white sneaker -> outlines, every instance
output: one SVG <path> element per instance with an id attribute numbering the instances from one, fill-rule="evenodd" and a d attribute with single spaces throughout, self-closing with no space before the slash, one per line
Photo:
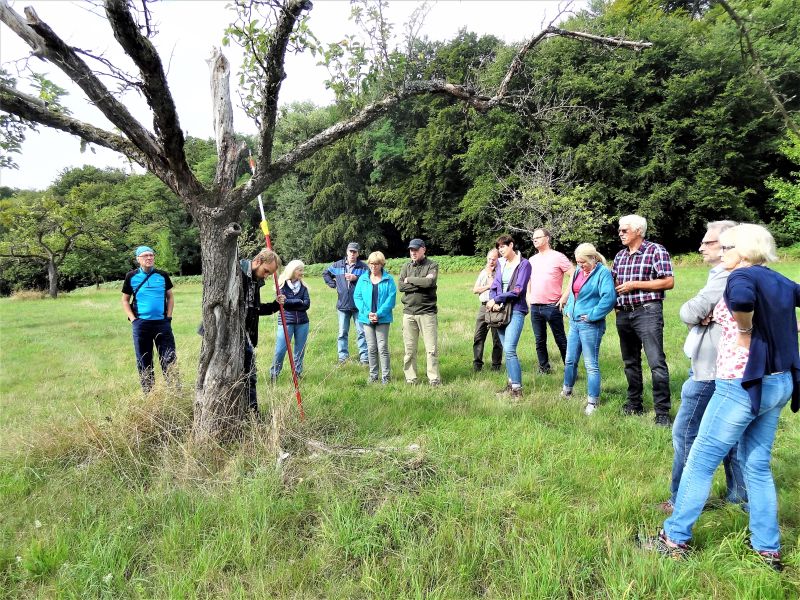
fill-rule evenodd
<path id="1" fill-rule="evenodd" d="M 597 409 L 598 408 L 597 404 L 589 403 L 588 402 L 585 408 L 585 415 L 589 416 L 593 414 Z"/>

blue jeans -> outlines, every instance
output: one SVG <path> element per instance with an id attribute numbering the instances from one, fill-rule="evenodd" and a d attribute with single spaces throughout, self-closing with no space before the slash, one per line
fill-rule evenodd
<path id="1" fill-rule="evenodd" d="M 547 348 L 547 324 L 549 324 L 556 344 L 558 348 L 563 362 L 566 362 L 567 340 L 564 327 L 563 315 L 556 304 L 532 304 L 530 308 L 531 322 L 534 334 L 539 370 L 547 371 L 551 370 Z"/>
<path id="2" fill-rule="evenodd" d="M 338 328 L 337 347 L 339 360 L 344 360 L 349 358 L 348 340 L 349 338 L 350 320 L 354 320 L 357 336 L 357 344 L 360 362 L 366 364 L 368 361 L 368 353 L 367 344 L 364 332 L 364 324 L 358 321 L 358 311 L 345 311 L 337 310 L 338 314 Z"/>
<path id="3" fill-rule="evenodd" d="M 298 376 L 302 375 L 304 354 L 309 330 L 309 323 L 302 324 L 291 324 L 287 325 L 289 336 L 293 344 L 293 355 L 295 364 L 296 372 Z M 283 361 L 287 351 L 287 346 L 282 325 L 279 320 L 277 328 L 276 343 L 275 352 L 272 365 L 270 369 L 270 375 L 273 380 L 280 374 L 283 365 Z"/>
<path id="4" fill-rule="evenodd" d="M 166 319 L 160 320 L 149 320 L 138 318 L 132 322 L 132 332 L 137 368 L 139 374 L 141 387 L 146 394 L 153 388 L 155 378 L 154 371 L 153 355 L 154 345 L 158 352 L 160 365 L 166 380 L 170 380 L 170 369 L 176 360 L 176 345 L 171 326 L 171 322 Z"/>
<path id="5" fill-rule="evenodd" d="M 665 534 L 673 541 L 681 543 L 690 540 L 692 527 L 701 513 L 710 490 L 714 472 L 735 443 L 739 442 L 738 458 L 742 464 L 749 500 L 749 522 L 752 547 L 758 551 L 780 551 L 780 537 L 777 518 L 777 499 L 770 464 L 771 452 L 781 411 L 791 396 L 793 382 L 789 372 L 763 377 L 761 404 L 758 415 L 752 415 L 749 396 L 741 385 L 741 379 L 727 380 L 717 379 L 715 391 L 706 409 L 697 438 L 692 446 L 681 480 L 673 514 L 664 523 Z"/>
<path id="6" fill-rule="evenodd" d="M 657 415 L 669 415 L 671 404 L 668 367 L 663 347 L 663 308 L 661 302 L 650 302 L 630 312 L 620 311 L 616 312 L 616 321 L 625 373 L 628 385 L 627 396 L 627 407 L 642 411 L 643 380 L 641 358 L 641 351 L 644 350 L 651 373 L 654 409 Z"/>
<path id="7" fill-rule="evenodd" d="M 525 320 L 525 314 L 517 311 L 512 311 L 511 321 L 503 328 L 499 328 L 498 331 L 503 348 L 506 364 L 508 378 L 514 388 L 522 385 L 520 362 L 517 355 L 517 346 L 521 335 Z"/>
<path id="8" fill-rule="evenodd" d="M 601 341 L 606 329 L 605 320 L 594 322 L 588 322 L 571 319 L 568 340 L 563 385 L 570 388 L 574 386 L 577 376 L 578 363 L 582 353 L 587 374 L 587 394 L 590 399 L 599 399 L 601 386 L 601 378 L 599 366 L 599 353 Z"/>
<path id="9" fill-rule="evenodd" d="M 674 421 L 672 429 L 672 438 L 674 450 L 671 485 L 671 504 L 675 504 L 683 471 L 692 446 L 697 436 L 703 416 L 715 389 L 715 380 L 696 381 L 691 378 L 692 374 L 690 369 L 690 377 L 683 385 L 681 392 L 681 404 Z M 747 505 L 747 494 L 742 470 L 737 456 L 738 444 L 734 444 L 723 460 L 727 488 L 726 501 L 733 503 Z"/>

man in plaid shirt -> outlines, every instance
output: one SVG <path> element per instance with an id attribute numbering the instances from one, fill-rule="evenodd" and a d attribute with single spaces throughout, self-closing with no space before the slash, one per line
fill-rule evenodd
<path id="1" fill-rule="evenodd" d="M 663 346 L 663 302 L 665 291 L 674 288 L 674 275 L 670 256 L 663 246 L 644 239 L 648 222 L 638 215 L 627 215 L 619 219 L 619 234 L 621 242 L 626 248 L 620 251 L 615 257 L 612 270 L 618 295 L 616 307 L 616 322 L 626 377 L 628 384 L 627 401 L 622 410 L 627 415 L 640 415 L 643 411 L 642 399 L 643 387 L 641 352 L 643 347 L 651 372 L 656 425 L 670 427 L 671 423 L 669 413 L 671 406 L 668 369 Z"/>

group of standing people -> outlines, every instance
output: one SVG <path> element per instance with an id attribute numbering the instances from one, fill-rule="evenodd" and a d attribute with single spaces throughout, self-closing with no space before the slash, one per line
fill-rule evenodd
<path id="1" fill-rule="evenodd" d="M 800 410 L 800 365 L 795 308 L 800 306 L 800 285 L 764 266 L 777 259 L 774 239 L 763 226 L 720 221 L 709 223 L 699 250 L 710 269 L 706 285 L 680 308 L 680 318 L 690 329 L 683 349 L 692 364 L 672 431 L 674 454 L 669 498 L 658 506 L 669 516 L 656 536 L 640 536 L 640 546 L 675 558 L 686 554 L 693 526 L 706 504 L 715 467 L 724 464 L 727 486 L 726 501 L 750 512 L 751 547 L 773 568 L 781 568 L 776 494 L 770 464 L 779 415 L 791 397 L 793 411 Z M 551 248 L 551 234 L 544 228 L 534 231 L 535 256 L 524 259 L 510 235 L 500 235 L 472 289 L 480 301 L 473 342 L 473 369 L 481 372 L 486 338 L 492 336 L 491 369 L 500 370 L 504 356 L 508 382 L 501 392 L 516 400 L 522 396 L 522 371 L 517 349 L 526 318 L 530 312 L 540 375 L 552 373 L 547 350 L 547 327 L 551 330 L 565 367 L 561 397 L 572 396 L 581 355 L 587 372 L 586 415 L 596 412 L 601 396 L 599 353 L 608 314 L 613 310 L 628 387 L 623 414 L 643 414 L 642 349 L 651 371 L 656 425 L 669 427 L 671 405 L 668 369 L 663 344 L 665 291 L 675 287 L 671 258 L 663 246 L 646 239 L 647 220 L 635 214 L 619 219 L 620 249 L 611 267 L 591 243 L 581 243 L 574 251 L 577 270 L 565 255 Z M 437 264 L 426 256 L 425 242 L 417 237 L 409 242 L 410 261 L 403 266 L 396 285 L 381 252 L 372 252 L 365 263 L 359 260 L 360 246 L 351 241 L 345 258 L 332 264 L 323 274 L 326 283 L 337 290 L 338 331 L 337 350 L 340 365 L 349 359 L 348 340 L 351 321 L 355 322 L 359 362 L 369 366 L 369 383 L 390 382 L 389 332 L 398 288 L 403 294 L 404 377 L 408 384 L 417 384 L 417 352 L 420 333 L 425 347 L 427 380 L 433 387 L 441 384 L 438 356 Z M 300 377 L 309 329 L 310 300 L 302 261 L 291 260 L 279 278 L 276 299 L 262 304 L 259 293 L 265 279 L 280 270 L 280 259 L 272 250 L 263 250 L 251 260 L 240 260 L 245 338 L 244 361 L 250 407 L 257 411 L 255 361 L 259 316 L 281 312 L 270 376 L 274 380 L 281 372 L 288 341 L 282 332 L 284 318 L 289 340 L 293 338 L 295 367 Z M 155 252 L 142 245 L 134 251 L 139 267 L 126 274 L 121 303 L 131 326 L 142 390 L 149 391 L 154 383 L 153 348 L 155 344 L 165 376 L 175 378 L 175 340 L 170 326 L 174 301 L 170 276 L 154 267 Z M 501 319 L 490 316 L 505 310 Z"/>
<path id="2" fill-rule="evenodd" d="M 473 345 L 473 369 L 482 370 L 484 346 L 490 327 L 486 313 L 511 309 L 507 320 L 495 325 L 493 336 L 492 366 L 499 369 L 501 353 L 505 356 L 508 382 L 501 392 L 516 400 L 523 396 L 522 370 L 517 351 L 526 316 L 529 312 L 535 341 L 539 375 L 549 375 L 553 371 L 547 351 L 547 331 L 549 326 L 564 365 L 562 397 L 573 395 L 579 360 L 583 356 L 587 377 L 586 415 L 592 415 L 599 407 L 601 388 L 599 355 L 607 314 L 614 310 L 628 389 L 623 413 L 637 415 L 643 413 L 642 348 L 652 373 L 656 425 L 670 427 L 670 396 L 668 371 L 663 345 L 663 293 L 675 285 L 670 256 L 663 246 L 645 239 L 647 224 L 645 219 L 637 215 L 626 215 L 619 220 L 619 236 L 624 248 L 616 256 L 610 269 L 593 244 L 583 242 L 575 250 L 576 268 L 564 254 L 553 249 L 551 232 L 544 228 L 535 230 L 532 237 L 536 253 L 529 259 L 522 257 L 512 236 L 502 235 L 496 241 L 497 249 L 489 252 L 485 269 L 480 273 L 473 289 L 482 303 L 477 316 Z M 565 332 L 564 320 L 569 322 L 569 335 Z"/>

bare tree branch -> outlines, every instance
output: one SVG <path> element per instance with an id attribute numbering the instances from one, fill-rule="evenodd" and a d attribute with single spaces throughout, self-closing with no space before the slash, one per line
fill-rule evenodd
<path id="1" fill-rule="evenodd" d="M 80 58 L 75 51 L 61 40 L 46 23 L 42 22 L 32 8 L 26 7 L 27 25 L 20 35 L 34 50 L 38 56 L 55 64 L 86 93 L 89 98 L 113 124 L 126 134 L 136 147 L 144 154 L 153 157 L 153 164 L 158 164 L 162 151 L 153 136 L 135 119 L 124 105 L 118 101 Z M 0 0 L 0 16 L 7 25 L 16 27 L 22 19 L 8 5 L 7 0 Z"/>
<path id="2" fill-rule="evenodd" d="M 749 35 L 749 31 L 744 21 L 735 11 L 726 0 L 716 0 L 735 23 L 740 32 L 746 52 L 752 62 L 752 68 L 765 87 L 776 109 L 781 115 L 786 125 L 795 135 L 800 136 L 800 127 L 787 110 L 778 92 L 774 87 L 761 65 L 761 61 Z"/>
<path id="3" fill-rule="evenodd" d="M 236 179 L 236 169 L 244 144 L 237 144 L 234 136 L 233 117 L 229 80 L 230 76 L 230 68 L 229 61 L 221 52 L 219 48 L 214 48 L 209 63 L 211 74 L 211 89 L 213 108 L 213 121 L 216 138 L 218 161 L 214 183 L 215 190 L 228 190 L 234 187 Z"/>
<path id="4" fill-rule="evenodd" d="M 202 190 L 201 184 L 196 180 L 186 160 L 184 149 L 185 140 L 180 125 L 174 101 L 171 94 L 161 60 L 152 42 L 140 33 L 138 27 L 129 10 L 126 0 L 106 0 L 105 7 L 107 16 L 116 40 L 139 68 L 143 82 L 143 90 L 148 103 L 154 113 L 154 129 L 160 140 L 167 160 L 175 176 L 198 192 Z"/>
<path id="5" fill-rule="evenodd" d="M 45 102 L 37 98 L 30 96 L 4 84 L 0 84 L 0 109 L 19 116 L 29 121 L 37 123 L 76 135 L 88 142 L 122 153 L 144 167 L 149 168 L 153 166 L 144 154 L 126 139 L 122 137 L 71 117 L 63 113 L 50 110 Z"/>
<path id="6" fill-rule="evenodd" d="M 278 109 L 278 98 L 282 82 L 286 75 L 284 70 L 285 56 L 290 36 L 301 13 L 312 8 L 312 3 L 308 0 L 291 0 L 279 10 L 278 22 L 272 34 L 265 56 L 265 62 L 264 81 L 261 93 L 262 98 L 261 111 L 258 119 L 260 123 L 258 149 L 257 153 L 262 164 L 267 165 L 271 163 L 275 126 Z M 257 170 L 253 178 L 258 179 L 269 175 Z"/>

